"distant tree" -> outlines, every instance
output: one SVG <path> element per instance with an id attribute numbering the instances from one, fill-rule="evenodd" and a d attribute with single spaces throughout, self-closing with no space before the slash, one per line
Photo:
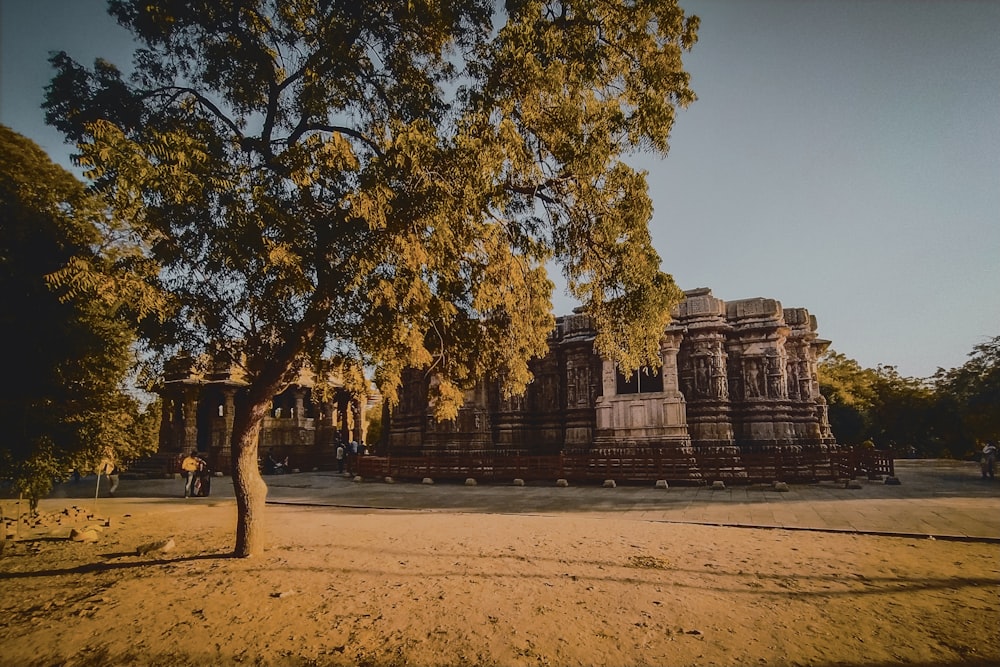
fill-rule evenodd
<path id="1" fill-rule="evenodd" d="M 499 7 L 489 0 L 412 1 L 318 0 L 111 0 L 109 11 L 145 45 L 135 55 L 130 81 L 104 60 L 87 70 L 62 53 L 51 59 L 57 71 L 46 96 L 47 119 L 81 146 L 80 163 L 161 266 L 156 285 L 170 295 L 169 326 L 145 332 L 163 357 L 178 349 L 222 351 L 244 364 L 249 386 L 237 398 L 232 445 L 238 516 L 235 553 L 244 557 L 263 550 L 261 516 L 266 489 L 256 467 L 258 433 L 269 402 L 308 360 L 320 367 L 330 357 L 351 358 L 357 367 L 374 368 L 383 398 L 393 404 L 403 367 L 413 366 L 438 376 L 433 401 L 439 418 L 455 416 L 465 386 L 480 377 L 498 378 L 509 392 L 522 392 L 531 378 L 527 361 L 544 352 L 553 321 L 546 265 L 551 259 L 563 269 L 570 292 L 585 304 L 598 329 L 597 348 L 627 369 L 657 362 L 658 340 L 680 293 L 651 245 L 648 225 L 652 210 L 644 175 L 624 163 L 638 149 L 665 154 L 676 108 L 695 100 L 680 55 L 696 42 L 697 17 L 686 17 L 674 0 L 508 0 Z"/>
<path id="2" fill-rule="evenodd" d="M 987 342 L 975 346 L 969 356 L 969 360 L 961 366 L 950 370 L 939 369 L 933 378 L 941 408 L 953 417 L 955 430 L 960 432 L 959 445 L 964 455 L 972 452 L 978 441 L 1000 441 L 1000 335 Z"/>
<path id="3" fill-rule="evenodd" d="M 91 472 L 102 458 L 122 460 L 140 455 L 156 442 L 149 437 L 138 401 L 125 390 L 133 360 L 131 345 L 136 338 L 121 307 L 124 300 L 114 277 L 114 260 L 125 258 L 106 235 L 107 227 L 102 201 L 86 193 L 82 184 L 71 174 L 53 163 L 35 143 L 0 125 L 0 264 L 0 327 L 6 341 L 0 390 L 0 421 L 4 434 L 0 442 L 0 478 L 12 480 L 16 489 L 28 495 L 33 508 L 49 491 L 53 482 L 71 469 Z M 88 283 L 75 286 L 78 298 L 66 299 L 59 286 L 71 275 L 80 275 L 73 267 L 87 267 Z"/>
<path id="4" fill-rule="evenodd" d="M 367 424 L 367 428 L 364 440 L 365 445 L 371 450 L 381 441 L 383 429 L 383 423 L 381 405 L 380 408 L 368 411 Z"/>
<path id="5" fill-rule="evenodd" d="M 839 442 L 846 444 L 859 444 L 870 436 L 871 412 L 875 399 L 876 372 L 863 368 L 854 360 L 848 358 L 843 354 L 830 350 L 820 358 L 818 365 L 818 376 L 821 394 L 826 398 L 831 429 Z"/>
<path id="6" fill-rule="evenodd" d="M 935 442 L 934 421 L 935 398 L 933 388 L 927 380 L 902 376 L 894 366 L 880 365 L 875 369 L 876 379 L 873 386 L 874 398 L 870 414 L 870 434 L 878 446 L 899 449 L 914 447 L 919 451 L 929 451 Z"/>

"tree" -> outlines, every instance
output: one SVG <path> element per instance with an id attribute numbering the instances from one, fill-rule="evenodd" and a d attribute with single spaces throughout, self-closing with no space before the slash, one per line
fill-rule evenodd
<path id="1" fill-rule="evenodd" d="M 0 294 L 0 326 L 7 342 L 0 396 L 0 422 L 5 430 L 0 449 L 0 477 L 12 480 L 16 489 L 28 495 L 32 508 L 69 469 L 95 470 L 101 458 L 130 459 L 154 447 L 138 403 L 124 388 L 133 361 L 132 344 L 136 338 L 122 309 L 121 284 L 114 279 L 115 258 L 124 259 L 116 244 L 100 245 L 109 240 L 102 201 L 86 193 L 82 184 L 66 170 L 54 164 L 35 143 L 0 125 L 0 220 Z M 60 286 L 69 275 L 83 275 L 72 268 L 86 266 L 89 283 L 75 286 L 80 298 L 67 298 Z"/>
<path id="2" fill-rule="evenodd" d="M 876 378 L 873 388 L 875 397 L 871 409 L 871 436 L 879 445 L 896 449 L 903 447 L 914 447 L 921 451 L 928 451 L 935 439 L 934 424 L 934 393 L 930 383 L 923 379 L 901 376 L 895 366 L 879 365 L 875 370 Z"/>
<path id="3" fill-rule="evenodd" d="M 954 417 L 954 429 L 961 434 L 957 445 L 967 452 L 975 448 L 976 441 L 1000 441 L 1000 335 L 986 342 L 976 345 L 969 355 L 969 360 L 960 367 L 948 370 L 938 369 L 934 381 L 939 403 Z"/>
<path id="4" fill-rule="evenodd" d="M 837 440 L 843 443 L 860 443 L 870 435 L 870 413 L 875 400 L 875 385 L 877 378 L 873 370 L 862 368 L 855 360 L 847 358 L 844 354 L 829 350 L 818 362 L 818 375 L 821 394 L 827 399 L 830 426 Z"/>
<path id="5" fill-rule="evenodd" d="M 236 402 L 232 445 L 238 516 L 235 553 L 243 557 L 263 549 L 261 514 L 267 490 L 256 468 L 257 438 L 268 403 L 307 361 L 319 369 L 332 358 L 374 369 L 384 399 L 394 404 L 401 371 L 409 365 L 435 374 L 437 416 L 455 416 L 464 386 L 481 377 L 499 378 L 508 392 L 521 392 L 531 378 L 527 361 L 543 352 L 553 323 L 547 261 L 561 265 L 570 293 L 584 303 L 599 330 L 597 348 L 627 369 L 656 363 L 659 337 L 680 294 L 651 245 L 648 226 L 652 211 L 644 175 L 624 163 L 638 149 L 665 154 L 676 108 L 694 100 L 680 56 L 696 42 L 697 17 L 686 17 L 674 0 L 510 0 L 495 9 L 491 0 L 209 0 L 157 2 L 111 0 L 109 12 L 141 41 L 129 79 L 104 60 L 87 69 L 62 52 L 51 59 L 57 72 L 47 91 L 47 119 L 81 147 L 79 160 L 120 219 L 128 220 L 160 268 L 156 284 L 169 298 L 168 326 L 144 330 L 162 357 L 180 349 L 223 352 L 243 363 L 249 383 Z"/>

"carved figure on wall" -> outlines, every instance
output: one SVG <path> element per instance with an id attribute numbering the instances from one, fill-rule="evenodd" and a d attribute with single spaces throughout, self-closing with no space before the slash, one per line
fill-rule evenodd
<path id="1" fill-rule="evenodd" d="M 758 368 L 757 360 L 752 358 L 745 361 L 745 370 L 746 374 L 745 378 L 746 398 L 756 398 L 761 395 L 760 378 L 760 372 Z"/>
<path id="2" fill-rule="evenodd" d="M 782 369 L 780 360 L 776 354 L 772 353 L 765 358 L 765 364 L 767 379 L 768 396 L 772 398 L 784 398 L 783 384 L 784 376 Z"/>
<path id="3" fill-rule="evenodd" d="M 709 394 L 708 370 L 706 361 L 704 357 L 697 357 L 695 361 L 695 368 L 696 372 L 695 379 L 695 388 L 698 395 L 705 396 Z"/>
<path id="4" fill-rule="evenodd" d="M 681 378 L 681 382 L 682 388 L 684 395 L 690 399 L 695 397 L 694 390 L 694 385 L 692 377 L 690 375 L 686 375 Z"/>
<path id="5" fill-rule="evenodd" d="M 584 405 L 588 403 L 589 394 L 590 376 L 589 369 L 585 366 L 576 369 L 577 400 L 578 405 Z"/>
<path id="6" fill-rule="evenodd" d="M 729 377 L 729 384 L 728 389 L 730 398 L 734 400 L 743 400 L 742 376 L 738 371 Z"/>
<path id="7" fill-rule="evenodd" d="M 795 364 L 791 364 L 788 370 L 787 383 L 786 381 L 789 398 L 794 399 L 798 399 L 799 389 L 797 374 L 797 369 Z"/>
<path id="8" fill-rule="evenodd" d="M 711 368 L 713 383 L 713 393 L 715 397 L 722 399 L 728 399 L 728 393 L 727 380 L 723 363 L 721 357 L 714 354 L 711 358 Z"/>

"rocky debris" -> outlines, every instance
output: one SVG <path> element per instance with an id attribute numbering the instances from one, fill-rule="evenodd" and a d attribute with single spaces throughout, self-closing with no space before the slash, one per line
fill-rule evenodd
<path id="1" fill-rule="evenodd" d="M 772 486 L 774 491 L 781 492 L 788 492 L 789 488 L 786 482 L 780 481 L 774 481 Z"/>
<path id="2" fill-rule="evenodd" d="M 667 480 L 657 480 L 655 483 L 655 488 L 660 489 L 668 489 L 669 487 Z"/>
<path id="3" fill-rule="evenodd" d="M 426 477 L 422 479 L 422 484 L 428 485 L 432 485 L 434 484 L 434 480 L 430 477 Z"/>
<path id="4" fill-rule="evenodd" d="M 75 528 L 71 529 L 69 536 L 70 540 L 78 542 L 96 542 L 99 537 L 98 532 L 95 528 L 91 528 L 79 529 Z"/>
<path id="5" fill-rule="evenodd" d="M 569 483 L 567 479 L 561 478 L 556 481 L 556 486 L 559 487 L 568 487 Z"/>
<path id="6" fill-rule="evenodd" d="M 173 538 L 169 538 L 167 539 L 148 543 L 141 545 L 136 548 L 136 555 L 144 555 L 157 552 L 162 553 L 167 553 L 174 550 L 176 548 L 176 544 Z"/>
<path id="7" fill-rule="evenodd" d="M 468 486 L 475 486 L 478 484 L 477 483 L 476 479 L 472 478 L 467 478 L 465 481 L 465 485 Z"/>
<path id="8" fill-rule="evenodd" d="M 604 480 L 603 487 L 604 488 L 616 488 L 616 484 L 615 480 L 611 479 Z"/>
<path id="9" fill-rule="evenodd" d="M 525 480 L 520 478 L 515 478 L 513 481 L 513 486 L 525 486 Z"/>
<path id="10" fill-rule="evenodd" d="M 713 490 L 725 490 L 726 488 L 725 484 L 722 480 L 713 481 L 710 488 Z"/>
<path id="11" fill-rule="evenodd" d="M 665 570 L 670 568 L 670 563 L 666 560 L 661 558 L 650 556 L 631 556 L 629 559 L 629 565 L 636 568 L 653 569 L 660 569 Z"/>
<path id="12" fill-rule="evenodd" d="M 33 515 L 24 514 L 21 518 L 21 524 L 34 529 L 48 528 L 56 528 L 79 523 L 86 520 L 92 520 L 96 518 L 89 510 L 78 506 L 71 506 L 55 512 L 39 512 Z"/>

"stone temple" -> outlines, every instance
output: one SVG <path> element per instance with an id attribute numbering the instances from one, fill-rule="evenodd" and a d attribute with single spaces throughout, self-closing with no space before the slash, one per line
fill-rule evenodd
<path id="1" fill-rule="evenodd" d="M 825 450 L 835 442 L 817 380 L 817 360 L 830 344 L 818 337 L 816 320 L 805 308 L 785 308 L 775 299 L 753 298 L 726 302 L 713 296 L 709 288 L 686 291 L 660 341 L 660 369 L 641 369 L 627 378 L 594 350 L 595 330 L 582 312 L 559 318 L 546 356 L 531 363 L 534 379 L 523 396 L 504 398 L 498 384 L 482 382 L 468 392 L 456 420 L 435 421 L 426 396 L 431 378 L 413 369 L 405 376 L 398 407 L 393 411 L 382 453 L 394 456 L 430 455 L 484 450 L 510 454 L 543 455 L 611 448 L 635 451 L 674 449 L 683 452 L 745 453 L 781 450 Z"/>

